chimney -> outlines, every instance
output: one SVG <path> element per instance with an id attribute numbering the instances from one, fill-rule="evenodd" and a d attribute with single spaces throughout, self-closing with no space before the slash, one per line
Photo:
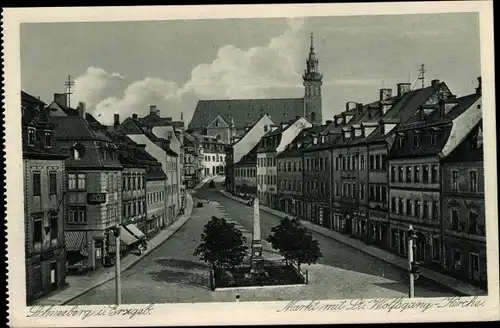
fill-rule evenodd
<path id="1" fill-rule="evenodd" d="M 54 96 L 54 102 L 58 104 L 58 105 L 67 106 L 67 95 L 65 94 L 55 93 Z"/>
<path id="2" fill-rule="evenodd" d="M 157 115 L 158 113 L 156 105 L 150 105 L 150 114 L 152 114 Z"/>
<path id="3" fill-rule="evenodd" d="M 382 101 L 388 100 L 387 99 L 392 97 L 392 89 L 388 88 L 383 88 L 381 89 L 380 90 L 380 96 L 379 100 Z"/>
<path id="4" fill-rule="evenodd" d="M 347 111 L 357 108 L 357 103 L 353 101 L 348 101 L 346 104 L 346 111 Z"/>
<path id="5" fill-rule="evenodd" d="M 482 95 L 482 79 L 480 75 L 477 79 L 478 81 L 478 87 L 476 89 L 476 94 L 478 95 Z"/>
<path id="6" fill-rule="evenodd" d="M 119 118 L 119 114 L 114 114 L 114 127 L 115 127 L 119 126 L 120 122 Z"/>
<path id="7" fill-rule="evenodd" d="M 431 85 L 433 88 L 437 88 L 437 85 L 438 87 L 440 81 L 438 80 L 440 79 L 434 79 L 431 81 Z"/>
<path id="8" fill-rule="evenodd" d="M 400 97 L 411 90 L 411 83 L 398 83 L 397 86 L 397 96 Z"/>
<path id="9" fill-rule="evenodd" d="M 85 119 L 86 115 L 86 104 L 83 102 L 79 102 L 77 107 L 78 115 L 79 116 Z"/>
<path id="10" fill-rule="evenodd" d="M 138 115 L 135 113 L 133 114 L 132 115 L 132 119 L 137 120 L 138 119 Z"/>

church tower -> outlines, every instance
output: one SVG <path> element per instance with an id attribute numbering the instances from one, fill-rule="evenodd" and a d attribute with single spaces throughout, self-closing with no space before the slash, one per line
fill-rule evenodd
<path id="1" fill-rule="evenodd" d="M 318 72 L 318 59 L 314 51 L 313 36 L 311 32 L 311 39 L 310 52 L 308 57 L 306 60 L 306 68 L 303 77 L 303 84 L 305 88 L 304 103 L 304 116 L 314 125 L 322 125 L 322 101 L 321 88 L 323 75 Z"/>

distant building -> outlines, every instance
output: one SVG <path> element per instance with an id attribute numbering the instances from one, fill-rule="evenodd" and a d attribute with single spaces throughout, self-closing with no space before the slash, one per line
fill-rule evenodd
<path id="1" fill-rule="evenodd" d="M 184 134 L 184 140 L 183 147 L 185 155 L 184 158 L 184 180 L 186 187 L 191 188 L 195 187 L 201 180 L 202 174 L 203 169 L 204 171 L 202 155 L 203 156 L 203 152 L 202 143 L 195 137 L 186 131 Z"/>
<path id="2" fill-rule="evenodd" d="M 234 171 L 235 175 L 234 179 L 235 183 L 235 193 L 240 194 L 251 195 L 255 197 L 257 193 L 257 154 L 258 145 L 256 145 L 250 152 L 242 157 L 238 163 L 234 164 Z"/>
<path id="3" fill-rule="evenodd" d="M 313 125 L 303 117 L 298 117 L 291 121 L 284 122 L 279 125 L 272 125 L 270 130 L 261 139 L 257 153 L 257 174 L 258 194 L 259 200 L 262 204 L 270 207 L 274 209 L 278 209 L 277 184 L 277 155 L 281 153 L 289 143 L 293 141 L 298 134 L 303 130 Z"/>
<path id="4" fill-rule="evenodd" d="M 45 110 L 43 102 L 27 93 L 21 91 L 23 168 L 24 178 L 24 209 L 26 269 L 26 295 L 28 304 L 44 295 L 58 289 L 66 283 L 66 258 L 64 228 L 65 224 L 64 199 L 66 190 L 65 175 L 65 160 L 68 154 L 60 149 L 53 132 L 54 126 L 49 119 L 49 113 Z"/>
<path id="5" fill-rule="evenodd" d="M 226 175 L 225 188 L 227 192 L 236 193 L 235 184 L 235 177 L 234 166 L 260 142 L 261 137 L 271 129 L 270 126 L 274 124 L 268 115 L 263 115 L 260 119 L 255 122 L 255 124 L 246 128 L 244 134 L 232 138 L 231 143 L 225 147 L 226 160 L 225 177 Z"/>
<path id="6" fill-rule="evenodd" d="M 304 117 L 315 125 L 322 125 L 322 98 L 321 89 L 323 76 L 319 72 L 318 59 L 314 50 L 313 39 L 311 35 L 311 43 L 309 55 L 306 61 L 306 68 L 303 75 L 304 96 L 300 98 L 262 99 L 216 100 L 199 100 L 189 127 L 194 131 L 201 134 L 211 135 L 228 144 L 233 137 L 245 134 L 247 128 L 254 125 L 264 115 L 268 115 L 275 123 L 286 122 L 297 116 Z"/>
<path id="7" fill-rule="evenodd" d="M 201 141 L 203 149 L 203 158 L 204 156 L 203 165 L 203 177 L 208 177 L 218 175 L 223 175 L 225 171 L 226 158 L 225 148 L 226 144 L 216 138 L 209 136 L 196 134 L 195 136 Z"/>

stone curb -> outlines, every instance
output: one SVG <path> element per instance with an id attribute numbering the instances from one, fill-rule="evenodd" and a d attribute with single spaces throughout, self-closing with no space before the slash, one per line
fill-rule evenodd
<path id="1" fill-rule="evenodd" d="M 350 244 L 346 241 L 331 236 L 318 229 L 315 229 L 308 226 L 311 223 L 306 220 L 304 226 L 309 230 L 336 241 L 353 249 L 363 252 L 363 253 L 376 258 L 400 269 L 407 270 L 406 266 L 404 267 L 385 258 L 359 248 L 355 246 Z M 429 277 L 424 274 L 421 274 L 421 279 L 424 279 L 428 281 L 431 281 L 441 286 L 446 289 L 450 290 L 462 296 L 473 296 L 475 295 L 470 295 L 462 290 L 449 286 L 445 283 L 436 279 Z M 232 199 L 241 203 L 246 204 L 246 202 L 238 197 L 234 196 L 223 190 L 220 190 L 221 194 L 230 199 Z M 271 209 L 268 209 L 262 205 L 261 209 L 266 212 L 272 215 L 279 217 L 283 217 L 283 214 Z M 293 216 L 287 215 L 291 218 Z"/>
<path id="2" fill-rule="evenodd" d="M 299 287 L 305 287 L 308 285 L 304 283 L 305 284 L 300 284 L 280 285 L 262 286 L 258 286 L 238 287 L 225 287 L 217 288 L 214 290 L 215 292 L 236 291 L 240 291 L 256 289 L 269 289 L 278 288 Z"/>
<path id="3" fill-rule="evenodd" d="M 126 266 L 122 267 L 120 272 L 122 273 L 131 268 L 135 265 L 143 258 L 154 250 L 160 246 L 165 242 L 181 228 L 191 217 L 194 206 L 194 201 L 192 201 L 191 209 L 188 214 L 184 215 L 174 222 L 173 221 L 172 225 L 180 222 L 180 223 L 175 229 L 171 231 L 171 234 L 165 237 L 165 239 L 160 242 L 156 245 L 147 249 L 140 257 L 137 257 L 137 260 L 133 262 Z M 103 281 L 101 281 L 78 294 L 63 302 L 59 305 L 64 305 L 81 296 L 106 283 L 116 278 L 112 276 L 107 278 Z M 193 197 L 190 194 L 189 197 Z"/>

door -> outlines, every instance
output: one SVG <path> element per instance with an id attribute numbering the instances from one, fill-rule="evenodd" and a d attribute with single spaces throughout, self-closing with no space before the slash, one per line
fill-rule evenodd
<path id="1" fill-rule="evenodd" d="M 469 265 L 470 268 L 469 273 L 469 277 L 471 280 L 478 281 L 480 280 L 480 263 L 478 254 L 474 254 L 472 253 L 470 254 Z"/>

